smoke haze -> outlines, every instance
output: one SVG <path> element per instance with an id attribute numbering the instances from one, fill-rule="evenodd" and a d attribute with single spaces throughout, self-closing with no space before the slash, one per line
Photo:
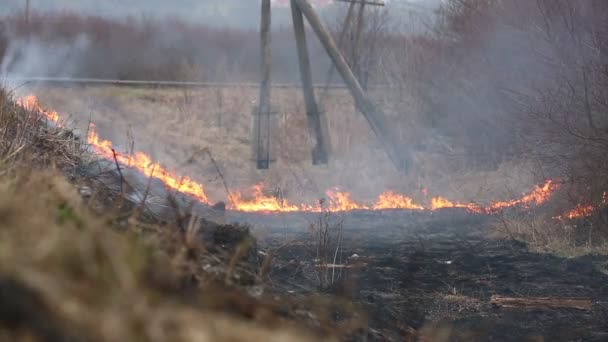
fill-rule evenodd
<path id="1" fill-rule="evenodd" d="M 113 0 L 100 1 L 96 0 L 31 0 L 32 9 L 40 12 L 53 11 L 68 11 L 91 15 L 119 18 L 123 18 L 128 16 L 137 17 L 143 16 L 152 18 L 175 17 L 187 21 L 212 26 L 221 27 L 256 28 L 259 24 L 259 1 L 245 0 L 175 0 L 171 1 L 159 0 L 133 0 L 129 1 Z M 388 5 L 394 10 L 406 8 L 426 11 L 435 8 L 438 0 L 400 1 L 388 1 Z M 275 26 L 290 25 L 290 13 L 287 5 L 289 1 L 275 0 L 273 19 Z M 25 0 L 3 0 L 0 6 L 0 15 L 24 11 Z M 312 1 L 322 8 L 326 8 L 331 12 L 334 7 L 344 7 L 345 3 L 339 3 L 334 6 L 328 6 L 331 1 L 323 0 Z"/>

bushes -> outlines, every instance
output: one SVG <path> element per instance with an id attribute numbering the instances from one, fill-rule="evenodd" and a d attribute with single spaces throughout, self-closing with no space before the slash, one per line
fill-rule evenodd
<path id="1" fill-rule="evenodd" d="M 518 0 L 506 2 L 490 0 L 450 0 L 440 10 L 440 24 L 431 41 L 435 49 L 419 49 L 420 53 L 435 53 L 439 55 L 423 65 L 418 74 L 428 95 L 427 103 L 439 126 L 452 123 L 451 128 L 441 130 L 471 153 L 490 162 L 497 162 L 509 158 L 532 161 L 539 176 L 556 178 L 564 183 L 560 209 L 566 211 L 578 205 L 596 208 L 586 213 L 594 224 L 583 229 L 581 225 L 575 231 L 593 230 L 594 234 L 608 234 L 608 222 L 605 208 L 608 204 L 608 58 L 608 46 L 604 38 L 608 33 L 608 3 L 594 0 L 574 1 L 560 0 Z"/>
<path id="2" fill-rule="evenodd" d="M 227 28 L 215 28 L 200 24 L 187 23 L 176 19 L 156 20 L 143 18 L 109 19 L 66 12 L 58 13 L 32 13 L 31 26 L 27 26 L 21 16 L 9 16 L 3 18 L 5 37 L 4 41 L 10 48 L 4 52 L 0 41 L 0 58 L 3 72 L 29 76 L 64 76 L 120 79 L 254 82 L 258 80 L 259 58 L 259 37 L 257 31 Z M 275 52 L 273 79 L 280 82 L 298 82 L 297 61 L 291 28 L 280 27 L 273 34 L 273 48 Z M 314 69 L 319 80 L 325 71 L 328 60 L 321 52 L 321 45 L 315 40 L 311 40 L 312 63 L 324 67 Z M 18 56 L 27 50 L 29 56 L 24 61 Z M 188 74 L 184 76 L 184 70 L 188 70 Z"/>

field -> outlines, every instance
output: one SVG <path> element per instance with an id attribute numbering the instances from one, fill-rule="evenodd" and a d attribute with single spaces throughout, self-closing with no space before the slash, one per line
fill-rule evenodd
<path id="1" fill-rule="evenodd" d="M 429 212 L 403 211 L 358 211 L 342 213 L 222 213 L 221 221 L 250 225 L 257 242 L 256 249 L 267 275 L 246 287 L 248 291 L 263 292 L 264 297 L 283 296 L 304 304 L 289 314 L 293 317 L 305 316 L 308 326 L 331 321 L 324 329 L 333 329 L 332 334 L 353 339 L 446 341 L 451 340 L 554 340 L 582 337 L 599 341 L 605 337 L 608 293 L 596 284 L 608 279 L 606 256 L 578 256 L 605 250 L 586 242 L 576 249 L 557 244 L 552 249 L 568 257 L 545 254 L 539 247 L 565 242 L 559 239 L 527 245 L 514 239 L 532 232 L 538 240 L 568 235 L 569 226 L 545 219 L 537 227 L 532 224 L 536 219 L 526 207 L 514 207 L 492 215 L 473 213 L 458 208 Z M 213 202 L 225 200 L 225 191 L 214 165 L 197 151 L 209 147 L 231 189 L 243 190 L 257 183 L 265 183 L 269 196 L 285 195 L 293 203 L 306 202 L 323 195 L 323 190 L 338 185 L 358 199 L 370 199 L 388 188 L 410 195 L 420 202 L 428 200 L 424 190 L 459 201 L 480 203 L 518 198 L 533 187 L 535 179 L 523 164 L 507 163 L 492 171 L 457 168 L 448 158 L 423 151 L 414 155 L 418 162 L 409 173 L 396 172 L 375 142 L 361 116 L 354 110 L 347 94 L 335 88 L 325 104 L 334 145 L 330 166 L 317 167 L 311 166 L 302 100 L 297 89 L 275 89 L 278 117 L 276 162 L 270 171 L 257 171 L 251 159 L 250 134 L 251 110 L 256 98 L 256 89 L 152 89 L 96 86 L 67 88 L 41 87 L 29 89 L 45 108 L 52 108 L 80 128 L 80 135 L 85 135 L 89 123 L 94 123 L 100 135 L 120 146 L 134 145 L 168 167 L 204 183 Z M 495 295 L 535 298 L 581 298 L 591 306 L 587 309 L 553 308 L 545 311 L 498 307 L 491 303 Z M 438 143 L 427 137 L 423 144 Z"/>
<path id="2" fill-rule="evenodd" d="M 375 106 L 386 114 L 389 137 L 377 137 L 345 88 L 315 89 L 319 106 L 327 120 L 331 147 L 328 165 L 312 165 L 310 129 L 300 84 L 301 44 L 297 50 L 291 25 L 272 28 L 272 162 L 269 170 L 258 170 L 253 159 L 253 121 L 259 94 L 259 33 L 254 29 L 220 27 L 174 18 L 123 18 L 88 12 L 36 12 L 6 14 L 0 25 L 0 317 L 0 341 L 387 341 L 607 341 L 608 337 L 608 49 L 608 1 L 597 0 L 438 0 L 427 24 L 395 0 L 373 9 L 362 3 L 355 18 L 356 3 L 338 12 L 344 1 L 321 1 L 337 7 L 322 17 L 348 66 L 344 66 L 325 38 L 308 12 L 313 31 L 306 31 L 313 82 L 323 82 L 332 57 L 346 80 L 350 69 Z M 383 149 L 387 139 L 410 166 L 397 171 Z M 262 6 L 287 12 L 287 1 L 266 1 Z M 290 1 L 306 13 L 306 1 Z"/>
<path id="3" fill-rule="evenodd" d="M 325 191 L 336 187 L 351 193 L 353 198 L 363 202 L 371 201 L 384 191 L 390 190 L 407 195 L 422 202 L 426 200 L 425 195 L 448 197 L 451 201 L 487 203 L 491 201 L 515 198 L 528 191 L 542 179 L 535 178 L 523 164 L 512 163 L 490 171 L 481 171 L 465 166 L 458 156 L 458 151 L 446 146 L 436 147 L 444 143 L 436 137 L 427 134 L 416 122 L 417 110 L 415 100 L 402 99 L 403 106 L 383 106 L 389 115 L 410 118 L 398 121 L 403 147 L 414 152 L 414 167 L 407 173 L 397 172 L 380 147 L 363 116 L 355 110 L 347 90 L 332 89 L 323 106 L 327 115 L 332 143 L 332 156 L 328 166 L 312 166 L 310 155 L 311 150 L 302 96 L 298 89 L 274 89 L 273 102 L 277 110 L 277 128 L 274 132 L 275 162 L 269 171 L 257 171 L 252 160 L 251 136 L 252 111 L 258 96 L 256 89 L 246 87 L 231 89 L 154 89 L 98 86 L 65 88 L 64 87 L 32 87 L 31 92 L 37 95 L 43 107 L 58 111 L 62 117 L 68 117 L 85 133 L 89 122 L 95 125 L 101 137 L 112 141 L 120 149 L 127 151 L 134 141 L 135 150 L 143 151 L 170 169 L 201 182 L 212 201 L 226 201 L 226 192 L 214 166 L 200 151 L 209 148 L 231 190 L 246 191 L 255 184 L 263 183 L 269 193 L 280 194 L 294 203 L 312 203 L 325 195 Z M 374 94 L 379 103 L 388 103 L 388 94 Z"/>

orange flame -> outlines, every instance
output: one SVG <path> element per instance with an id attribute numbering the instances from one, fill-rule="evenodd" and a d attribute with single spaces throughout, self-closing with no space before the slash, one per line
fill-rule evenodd
<path id="1" fill-rule="evenodd" d="M 136 152 L 133 156 L 129 156 L 116 152 L 113 148 L 112 142 L 106 140 L 100 139 L 93 124 L 90 124 L 87 141 L 95 153 L 107 159 L 113 159 L 116 153 L 116 160 L 121 164 L 128 165 L 141 172 L 146 176 L 153 177 L 160 180 L 169 188 L 191 196 L 204 203 L 209 203 L 208 199 L 205 193 L 202 185 L 194 181 L 188 177 L 178 177 L 158 163 L 153 162 L 149 156 L 141 152 Z"/>
<path id="2" fill-rule="evenodd" d="M 559 185 L 554 183 L 552 180 L 548 180 L 541 186 L 536 186 L 533 191 L 519 199 L 508 201 L 500 201 L 494 202 L 485 210 L 488 212 L 495 212 L 505 208 L 508 208 L 516 206 L 522 206 L 528 208 L 533 204 L 540 205 L 546 202 L 551 196 L 559 187 Z"/>
<path id="3" fill-rule="evenodd" d="M 379 195 L 377 202 L 374 206 L 374 210 L 400 209 L 415 210 L 423 210 L 425 209 L 422 205 L 415 204 L 412 198 L 397 194 L 391 191 L 387 191 Z"/>
<path id="4" fill-rule="evenodd" d="M 263 184 L 254 185 L 251 196 L 245 196 L 240 192 L 236 191 L 229 193 L 229 209 L 244 212 L 320 212 L 325 208 L 331 211 L 378 210 L 400 209 L 405 210 L 439 210 L 449 208 L 462 208 L 474 213 L 493 213 L 502 209 L 517 206 L 528 207 L 533 204 L 539 205 L 547 201 L 551 195 L 559 186 L 548 179 L 544 185 L 535 187 L 533 191 L 519 199 L 501 202 L 494 202 L 488 207 L 482 207 L 474 203 L 465 204 L 454 202 L 442 197 L 433 197 L 427 207 L 416 203 L 412 198 L 389 191 L 380 194 L 374 204 L 370 205 L 359 203 L 351 199 L 351 193 L 343 192 L 335 188 L 326 192 L 328 202 L 309 205 L 304 204 L 296 205 L 283 198 L 264 194 Z M 151 157 L 142 152 L 137 152 L 130 156 L 116 152 L 111 141 L 101 139 L 95 130 L 95 126 L 90 124 L 87 141 L 95 153 L 109 160 L 116 158 L 119 164 L 127 165 L 150 177 L 158 178 L 169 188 L 191 196 L 201 202 L 208 204 L 209 202 L 202 185 L 187 177 L 179 177 L 153 161 Z M 36 96 L 30 95 L 17 100 L 17 103 L 26 109 L 42 113 L 52 122 L 59 123 L 60 117 L 57 112 L 44 110 L 38 103 Z M 423 189 L 424 198 L 428 197 L 428 191 Z M 608 194 L 604 194 L 605 200 L 608 203 Z"/>
<path id="5" fill-rule="evenodd" d="M 469 212 L 478 213 L 484 213 L 485 209 L 474 203 L 462 204 L 464 203 L 455 203 L 445 198 L 441 197 L 435 197 L 431 199 L 431 210 L 437 210 L 451 208 L 460 208 L 468 210 Z"/>
<path id="6" fill-rule="evenodd" d="M 587 206 L 579 204 L 573 209 L 562 216 L 557 217 L 563 219 L 564 217 L 569 219 L 573 219 L 587 217 L 592 216 L 593 212 L 595 211 L 595 207 L 591 205 L 587 205 Z"/>
<path id="7" fill-rule="evenodd" d="M 229 194 L 230 208 L 231 209 L 244 212 L 292 212 L 301 211 L 301 208 L 297 206 L 289 204 L 288 200 L 282 199 L 278 199 L 277 197 L 264 195 L 263 190 L 263 184 L 258 184 L 253 187 L 253 199 L 249 200 L 244 200 L 242 194 L 238 192 L 233 192 Z"/>
<path id="8" fill-rule="evenodd" d="M 60 119 L 59 114 L 55 111 L 48 111 L 43 109 L 38 103 L 37 97 L 33 95 L 29 95 L 22 98 L 16 100 L 16 104 L 24 108 L 29 111 L 35 111 L 41 113 L 49 120 L 58 125 Z"/>
<path id="9" fill-rule="evenodd" d="M 569 219 L 573 219 L 584 218 L 589 217 L 593 215 L 597 208 L 592 205 L 586 205 L 578 204 L 576 207 L 563 215 L 558 216 L 553 218 L 562 220 L 566 218 Z M 601 207 L 605 207 L 608 203 L 608 192 L 603 192 L 602 196 Z"/>
<path id="10" fill-rule="evenodd" d="M 344 211 L 365 210 L 369 210 L 369 207 L 358 203 L 354 201 L 350 198 L 351 194 L 347 192 L 342 192 L 335 188 L 334 189 L 326 191 L 326 194 L 328 198 L 328 202 L 327 207 L 330 211 Z"/>

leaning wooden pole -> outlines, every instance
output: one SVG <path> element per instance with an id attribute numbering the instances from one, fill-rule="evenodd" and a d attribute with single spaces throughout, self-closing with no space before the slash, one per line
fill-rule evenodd
<path id="1" fill-rule="evenodd" d="M 358 108 L 362 113 L 370 125 L 373 131 L 383 146 L 389 157 L 399 170 L 407 168 L 407 160 L 403 157 L 404 153 L 399 148 L 395 135 L 388 124 L 386 117 L 383 111 L 375 105 L 368 97 L 337 47 L 333 39 L 328 31 L 324 26 L 320 18 L 316 13 L 308 0 L 292 0 L 292 8 L 294 2 L 308 20 L 310 25 L 318 36 L 350 91 Z"/>
<path id="2" fill-rule="evenodd" d="M 254 159 L 256 160 L 258 169 L 269 169 L 271 158 L 271 64 L 272 60 L 270 28 L 271 26 L 271 0 L 262 0 L 261 9 L 261 74 L 259 100 L 257 110 L 254 110 L 254 122 L 253 126 L 254 134 Z"/>
<path id="3" fill-rule="evenodd" d="M 330 142 L 326 116 L 320 111 L 315 98 L 309 55 L 307 46 L 303 15 L 299 8 L 292 0 L 291 5 L 294 31 L 297 47 L 303 92 L 310 135 L 315 138 L 315 145 L 312 152 L 313 165 L 327 164 L 330 147 Z"/>
<path id="4" fill-rule="evenodd" d="M 26 0 L 25 9 L 25 23 L 28 30 L 29 30 L 30 14 L 30 0 Z"/>
<path id="5" fill-rule="evenodd" d="M 361 62 L 357 54 L 358 54 L 361 42 L 361 38 L 363 30 L 365 24 L 364 22 L 365 4 L 363 1 L 360 5 L 358 14 L 357 18 L 357 22 L 355 25 L 355 32 L 351 46 L 351 50 L 350 55 L 352 59 L 351 62 L 351 67 L 356 77 L 360 77 L 359 78 L 360 83 L 364 81 L 362 79 L 361 66 Z M 366 86 L 363 82 L 362 86 L 364 90 L 366 90 Z"/>
<path id="6" fill-rule="evenodd" d="M 355 6 L 354 2 L 350 4 L 348 9 L 339 38 L 338 43 L 338 49 L 343 49 L 344 41 L 349 30 L 350 30 L 351 22 Z M 322 108 L 328 96 L 329 91 L 329 87 L 333 78 L 334 73 L 335 69 L 335 64 L 331 63 L 329 71 L 328 71 L 326 80 L 319 102 Z"/>

